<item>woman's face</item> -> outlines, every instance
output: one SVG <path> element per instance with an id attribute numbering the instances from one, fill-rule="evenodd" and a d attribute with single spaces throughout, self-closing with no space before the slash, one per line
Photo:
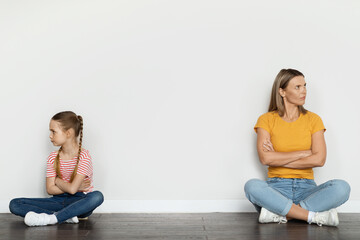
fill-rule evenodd
<path id="1" fill-rule="evenodd" d="M 296 76 L 290 80 L 286 88 L 284 89 L 280 89 L 279 93 L 284 99 L 284 101 L 295 105 L 303 105 L 305 104 L 306 92 L 306 84 L 305 80 L 303 76 Z"/>
<path id="2" fill-rule="evenodd" d="M 50 136 L 49 134 L 50 139 L 54 146 L 61 146 L 66 142 L 67 138 L 66 132 L 63 131 L 59 122 L 51 119 L 49 127 L 50 131 Z"/>

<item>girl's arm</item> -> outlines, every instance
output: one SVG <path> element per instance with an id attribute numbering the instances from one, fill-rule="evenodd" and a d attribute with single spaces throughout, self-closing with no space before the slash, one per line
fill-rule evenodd
<path id="1" fill-rule="evenodd" d="M 260 161 L 263 165 L 265 165 L 275 167 L 283 167 L 294 166 L 292 165 L 288 165 L 293 162 L 311 155 L 311 150 L 302 151 L 284 152 L 276 152 L 272 149 L 267 149 L 268 144 L 267 146 L 266 142 L 270 140 L 270 135 L 266 130 L 261 128 L 257 128 L 257 149 Z"/>
<path id="2" fill-rule="evenodd" d="M 55 183 L 58 188 L 64 192 L 66 192 L 70 194 L 74 194 L 79 191 L 85 191 L 90 185 L 90 181 L 84 181 L 84 180 L 86 176 L 81 174 L 76 174 L 76 175 L 71 183 L 66 182 L 61 179 L 57 177 L 55 180 Z"/>
<path id="3" fill-rule="evenodd" d="M 321 167 L 325 164 L 326 158 L 326 145 L 324 135 L 324 130 L 319 131 L 312 134 L 312 155 L 293 162 L 284 165 L 284 167 L 299 169 L 311 168 L 316 167 Z"/>
<path id="4" fill-rule="evenodd" d="M 50 177 L 46 178 L 46 189 L 48 194 L 51 195 L 56 195 L 64 193 L 65 192 L 60 189 L 60 188 L 55 185 L 55 177 Z"/>

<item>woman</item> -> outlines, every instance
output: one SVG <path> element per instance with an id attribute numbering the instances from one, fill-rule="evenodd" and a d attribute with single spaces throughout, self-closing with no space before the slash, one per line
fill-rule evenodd
<path id="1" fill-rule="evenodd" d="M 293 69 L 282 69 L 278 74 L 274 82 L 268 112 L 260 116 L 254 128 L 257 134 L 257 149 L 260 161 L 264 165 L 268 166 L 268 180 L 264 181 L 256 179 L 249 180 L 245 185 L 246 196 L 260 213 L 259 222 L 264 223 L 275 222 L 284 223 L 291 219 L 305 220 L 309 223 L 315 223 L 319 225 L 337 226 L 339 222 L 336 208 L 348 200 L 350 192 L 350 187 L 348 183 L 342 180 L 332 180 L 318 186 L 314 181 L 313 167 L 323 167 L 326 160 L 326 145 L 324 137 L 325 128 L 321 119 L 318 115 L 307 110 L 303 107 L 306 96 L 306 85 L 303 73 Z"/>

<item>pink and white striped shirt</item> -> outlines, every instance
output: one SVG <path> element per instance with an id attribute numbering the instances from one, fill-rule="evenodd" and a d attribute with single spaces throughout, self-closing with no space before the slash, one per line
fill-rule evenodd
<path id="1" fill-rule="evenodd" d="M 88 191 L 86 192 L 92 192 L 94 188 L 93 185 L 93 169 L 91 157 L 88 150 L 84 149 L 82 149 L 78 166 L 77 173 L 86 176 L 84 180 L 90 179 L 90 187 Z M 60 158 L 60 170 L 62 177 L 63 181 L 70 182 L 70 179 L 76 165 L 77 160 L 77 156 L 72 159 L 68 160 L 64 160 Z M 54 162 L 56 157 L 58 153 L 57 151 L 53 151 L 49 156 L 47 160 L 47 177 L 56 177 L 56 172 L 54 166 Z"/>

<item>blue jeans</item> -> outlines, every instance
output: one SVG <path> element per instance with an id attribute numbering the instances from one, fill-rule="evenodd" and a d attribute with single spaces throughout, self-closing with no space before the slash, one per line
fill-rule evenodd
<path id="1" fill-rule="evenodd" d="M 25 217 L 26 213 L 30 211 L 40 213 L 55 214 L 58 220 L 58 223 L 62 223 L 66 220 L 75 216 L 82 217 L 86 217 L 91 215 L 94 209 L 101 205 L 104 200 L 103 194 L 99 191 L 96 191 L 85 194 L 80 191 L 73 195 L 65 193 L 48 198 L 18 198 L 11 200 L 9 206 L 11 213 L 20 216 Z"/>
<path id="2" fill-rule="evenodd" d="M 310 211 L 319 212 L 328 210 L 340 206 L 348 200 L 350 192 L 350 187 L 348 183 L 343 180 L 331 180 L 318 186 L 316 184 L 313 180 L 309 179 L 289 178 L 269 178 L 266 182 L 258 179 L 251 179 L 246 183 L 244 188 L 246 196 L 259 213 L 262 207 L 268 210 L 279 215 L 286 216 L 291 208 L 292 204 L 300 205 L 301 207 Z"/>

